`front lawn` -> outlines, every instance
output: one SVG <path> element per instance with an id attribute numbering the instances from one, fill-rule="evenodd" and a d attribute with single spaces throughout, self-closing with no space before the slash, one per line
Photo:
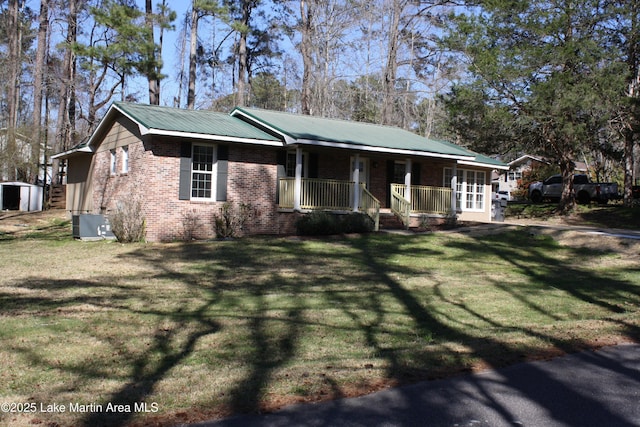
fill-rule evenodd
<path id="1" fill-rule="evenodd" d="M 538 204 L 514 202 L 508 205 L 505 212 L 506 217 L 513 219 L 555 220 L 570 225 L 599 227 L 602 228 L 640 229 L 640 206 L 635 206 L 631 208 L 626 208 L 620 203 L 611 203 L 607 205 L 600 205 L 593 203 L 589 205 L 577 205 L 574 211 L 567 215 L 562 215 L 557 213 L 557 203 L 550 203 Z"/>
<path id="2" fill-rule="evenodd" d="M 272 409 L 291 402 L 327 399 L 367 392 L 392 385 L 503 365 L 624 340 L 636 340 L 640 335 L 640 273 L 637 256 L 562 247 L 547 236 L 531 234 L 525 229 L 487 237 L 439 233 L 409 236 L 381 234 L 317 239 L 281 238 L 249 238 L 235 241 L 123 245 L 113 242 L 78 242 L 55 233 L 56 224 L 41 235 L 0 239 L 0 402 L 16 409 L 36 409 L 27 413 L 1 412 L 0 425 L 88 425 L 134 423 L 178 424 L 230 414 Z M 66 412 L 43 412 L 63 406 Z"/>

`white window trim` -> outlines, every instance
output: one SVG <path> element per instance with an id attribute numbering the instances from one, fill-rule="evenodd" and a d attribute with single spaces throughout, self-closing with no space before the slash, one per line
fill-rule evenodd
<path id="1" fill-rule="evenodd" d="M 216 200 L 217 186 L 217 147 L 215 144 L 205 143 L 193 143 L 191 146 L 191 163 L 190 184 L 190 200 L 195 201 L 206 201 L 208 202 Z M 194 152 L 196 146 L 203 147 L 213 147 L 212 167 L 212 171 L 204 171 L 194 170 L 193 166 L 194 164 Z M 205 173 L 211 175 L 211 193 L 210 197 L 198 197 L 193 195 L 193 179 L 194 173 Z"/>
<path id="2" fill-rule="evenodd" d="M 116 150 L 112 148 L 109 152 L 110 158 L 110 162 L 109 167 L 110 175 L 116 175 L 117 171 L 117 165 Z"/>
<path id="3" fill-rule="evenodd" d="M 463 169 L 457 168 L 457 188 L 453 190 L 456 192 L 457 209 L 466 212 L 485 212 L 487 204 L 487 175 L 486 171 Z M 484 178 L 481 187 L 481 191 L 473 191 L 474 197 L 474 206 L 476 203 L 477 194 L 482 196 L 482 208 L 467 208 L 467 196 L 469 193 L 467 189 L 468 174 L 474 174 L 474 182 L 478 174 L 482 174 Z M 447 170 L 450 178 L 454 168 L 444 168 L 443 179 L 445 187 L 451 187 L 451 181 L 447 182 Z M 474 183 L 474 187 L 477 189 L 477 183 Z"/>
<path id="4" fill-rule="evenodd" d="M 127 174 L 129 171 L 129 146 L 122 146 L 121 148 L 122 154 L 121 174 Z"/>

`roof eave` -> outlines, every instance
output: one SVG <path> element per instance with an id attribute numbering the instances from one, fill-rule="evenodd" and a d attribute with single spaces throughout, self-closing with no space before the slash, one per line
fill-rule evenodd
<path id="1" fill-rule="evenodd" d="M 512 166 L 520 163 L 528 159 L 539 162 L 548 164 L 549 162 L 539 157 L 534 156 L 526 154 L 508 163 L 511 167 Z"/>
<path id="2" fill-rule="evenodd" d="M 285 131 L 271 124 L 264 121 L 239 107 L 237 107 L 229 114 L 233 117 L 240 116 L 250 122 L 254 125 L 258 125 L 261 127 L 282 137 L 284 141 L 285 145 L 290 145 L 294 144 L 298 141 L 291 135 Z"/>
<path id="3" fill-rule="evenodd" d="M 93 153 L 92 149 L 88 146 L 82 146 L 84 147 L 77 148 L 73 148 L 64 152 L 59 153 L 51 156 L 51 159 L 65 159 L 79 153 Z"/>
<path id="4" fill-rule="evenodd" d="M 474 161 L 473 159 L 472 161 L 466 160 L 460 160 L 457 164 L 463 165 L 480 167 L 485 168 L 495 169 L 502 170 L 508 170 L 511 168 L 507 165 L 500 165 L 488 163 Z"/>
<path id="5" fill-rule="evenodd" d="M 388 154 L 408 155 L 412 156 L 431 157 L 455 160 L 473 160 L 473 156 L 466 156 L 440 153 L 416 150 L 402 149 L 372 146 L 329 141 L 302 139 L 294 141 L 300 144 L 334 148 L 347 149 L 381 153 Z"/>
<path id="6" fill-rule="evenodd" d="M 189 138 L 225 142 L 234 142 L 278 147 L 282 147 L 283 143 L 280 141 L 274 141 L 251 138 L 245 138 L 221 135 L 213 134 L 205 134 L 189 132 L 154 129 L 146 129 L 146 134 L 164 136 Z"/>

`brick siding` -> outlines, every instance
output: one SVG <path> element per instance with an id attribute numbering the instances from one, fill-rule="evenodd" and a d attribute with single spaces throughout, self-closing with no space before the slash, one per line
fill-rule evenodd
<path id="1" fill-rule="evenodd" d="M 118 129 L 117 123 L 105 142 L 114 134 L 121 133 L 126 136 L 118 143 L 102 144 L 94 156 L 93 181 L 93 206 L 96 213 L 108 214 L 116 209 L 119 203 L 140 200 L 147 227 L 146 239 L 150 241 L 162 241 L 181 240 L 188 236 L 198 239 L 215 238 L 214 217 L 220 210 L 224 202 L 215 202 L 179 200 L 180 160 L 180 140 L 173 138 L 151 138 L 131 134 L 131 129 Z M 244 234 L 295 234 L 295 222 L 301 214 L 279 211 L 276 202 L 278 148 L 236 143 L 229 143 L 227 201 L 236 206 L 240 203 L 250 204 L 254 210 L 254 216 L 246 225 Z M 327 179 L 350 180 L 350 172 L 352 153 L 345 150 L 318 150 L 318 177 Z M 379 156 L 362 156 L 369 159 L 370 184 L 371 190 L 384 207 L 388 191 L 386 165 L 387 158 Z M 420 185 L 441 186 L 445 162 L 420 160 L 421 168 Z M 120 147 L 126 143 L 129 155 L 129 169 L 126 174 L 121 173 L 122 152 Z M 110 174 L 110 151 L 115 146 L 117 162 L 115 175 Z"/>
<path id="2" fill-rule="evenodd" d="M 118 203 L 136 200 L 141 200 L 147 227 L 147 241 L 167 241 L 184 238 L 187 233 L 198 239 L 214 237 L 214 215 L 219 213 L 224 202 L 178 200 L 180 160 L 180 141 L 168 139 L 149 139 L 129 145 L 129 173 L 110 175 L 110 152 L 107 148 L 96 153 L 94 172 L 94 205 L 99 212 L 108 214 L 117 208 Z M 278 234 L 291 232 L 293 228 L 289 221 L 279 218 L 276 203 L 277 152 L 275 148 L 230 144 L 229 151 L 227 201 L 235 205 L 239 203 L 250 204 L 254 209 L 254 218 L 248 222 L 245 232 L 251 234 Z M 120 171 L 121 154 L 116 148 L 118 165 L 116 169 Z"/>

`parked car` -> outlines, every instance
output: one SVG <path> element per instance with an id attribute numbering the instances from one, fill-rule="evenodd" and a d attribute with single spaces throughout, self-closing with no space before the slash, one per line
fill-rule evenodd
<path id="1" fill-rule="evenodd" d="M 596 201 L 600 203 L 606 203 L 611 200 L 619 198 L 618 191 L 618 187 L 616 183 L 592 183 L 587 175 L 577 174 L 574 177 L 574 190 L 578 203 L 587 204 L 592 201 Z M 561 196 L 563 187 L 561 175 L 553 175 L 542 182 L 538 181 L 529 185 L 529 196 L 532 202 L 539 203 L 546 199 L 555 200 L 559 200 Z"/>
<path id="2" fill-rule="evenodd" d="M 501 200 L 511 201 L 512 199 L 512 195 L 511 197 L 510 191 L 502 190 L 495 192 L 494 195 L 495 196 L 494 198 Z"/>

